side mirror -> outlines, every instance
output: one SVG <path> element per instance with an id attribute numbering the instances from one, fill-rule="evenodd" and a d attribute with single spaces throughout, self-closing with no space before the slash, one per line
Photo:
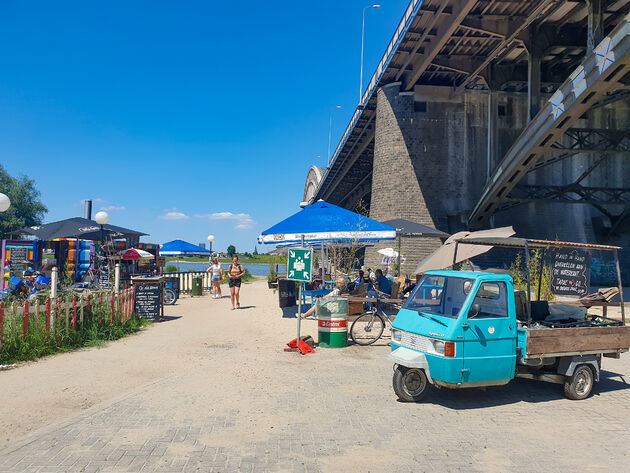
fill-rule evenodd
<path id="1" fill-rule="evenodd" d="M 471 307 L 468 314 L 469 318 L 473 318 L 477 316 L 481 311 L 481 307 L 480 306 L 478 303 L 474 303 Z"/>

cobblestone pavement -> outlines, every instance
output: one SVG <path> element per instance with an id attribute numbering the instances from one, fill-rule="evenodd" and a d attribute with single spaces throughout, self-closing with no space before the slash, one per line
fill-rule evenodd
<path id="1" fill-rule="evenodd" d="M 630 372 L 630 356 L 604 361 L 604 371 L 592 397 L 583 401 L 565 400 L 561 386 L 519 379 L 506 386 L 462 391 L 433 390 L 421 404 L 398 403 L 391 387 L 392 366 L 387 360 L 388 346 L 319 349 L 317 354 L 302 357 L 244 339 L 239 343 L 225 343 L 225 336 L 217 333 L 206 345 L 191 347 L 199 356 L 178 373 L 149 384 L 108 403 L 97 405 L 59 424 L 38 431 L 0 451 L 0 472 L 306 472 L 370 471 L 403 472 L 513 471 L 517 472 L 624 471 L 630 464 L 628 453 L 630 410 L 630 386 L 625 382 Z M 232 363 L 237 351 L 246 352 L 239 363 Z M 160 353 L 145 362 L 155 362 L 169 353 Z M 260 369 L 272 363 L 276 370 Z M 313 334 L 314 325 L 306 325 L 306 330 Z"/>

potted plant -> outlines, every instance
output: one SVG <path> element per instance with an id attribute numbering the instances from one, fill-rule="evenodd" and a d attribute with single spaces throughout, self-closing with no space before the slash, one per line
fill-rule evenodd
<path id="1" fill-rule="evenodd" d="M 268 284 L 268 288 L 272 289 L 277 288 L 278 285 L 277 280 L 277 271 L 276 273 L 274 264 L 270 263 L 269 266 L 269 273 L 267 277 Z"/>

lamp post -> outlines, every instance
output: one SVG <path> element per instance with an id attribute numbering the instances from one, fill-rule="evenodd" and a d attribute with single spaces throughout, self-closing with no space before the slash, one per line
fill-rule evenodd
<path id="1" fill-rule="evenodd" d="M 100 212 L 96 213 L 95 218 L 96 223 L 100 225 L 100 235 L 101 243 L 103 243 L 104 245 L 103 232 L 103 225 L 106 225 L 109 221 L 109 217 L 108 213 L 103 211 L 98 211 Z"/>
<path id="2" fill-rule="evenodd" d="M 215 236 L 213 235 L 208 235 L 207 239 L 209 243 L 209 249 L 212 254 L 212 245 L 215 239 Z"/>
<path id="3" fill-rule="evenodd" d="M 329 121 L 329 130 L 328 151 L 328 156 L 327 158 L 328 166 L 330 166 L 331 151 L 331 147 L 332 125 L 332 119 L 333 111 L 338 110 L 342 108 L 340 105 L 336 106 L 330 110 Z"/>
<path id="4" fill-rule="evenodd" d="M 367 9 L 380 9 L 381 5 L 377 4 L 366 6 L 363 9 L 362 33 L 361 46 L 361 59 L 360 78 L 359 101 L 359 105 L 362 105 L 363 79 L 363 67 L 364 45 L 364 41 L 365 19 L 365 13 Z"/>

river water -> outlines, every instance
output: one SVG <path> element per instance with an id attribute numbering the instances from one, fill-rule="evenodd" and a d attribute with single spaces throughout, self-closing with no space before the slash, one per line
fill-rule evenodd
<path id="1" fill-rule="evenodd" d="M 206 270 L 209 265 L 208 263 L 192 262 L 167 262 L 167 265 L 172 265 L 177 267 L 179 271 L 185 272 L 192 271 L 197 272 Z M 253 276 L 267 276 L 269 273 L 269 265 L 267 264 L 245 263 L 241 265 Z M 286 265 L 279 265 L 278 268 L 280 272 L 284 272 L 286 268 Z M 223 270 L 227 271 L 230 263 L 222 263 Z"/>

